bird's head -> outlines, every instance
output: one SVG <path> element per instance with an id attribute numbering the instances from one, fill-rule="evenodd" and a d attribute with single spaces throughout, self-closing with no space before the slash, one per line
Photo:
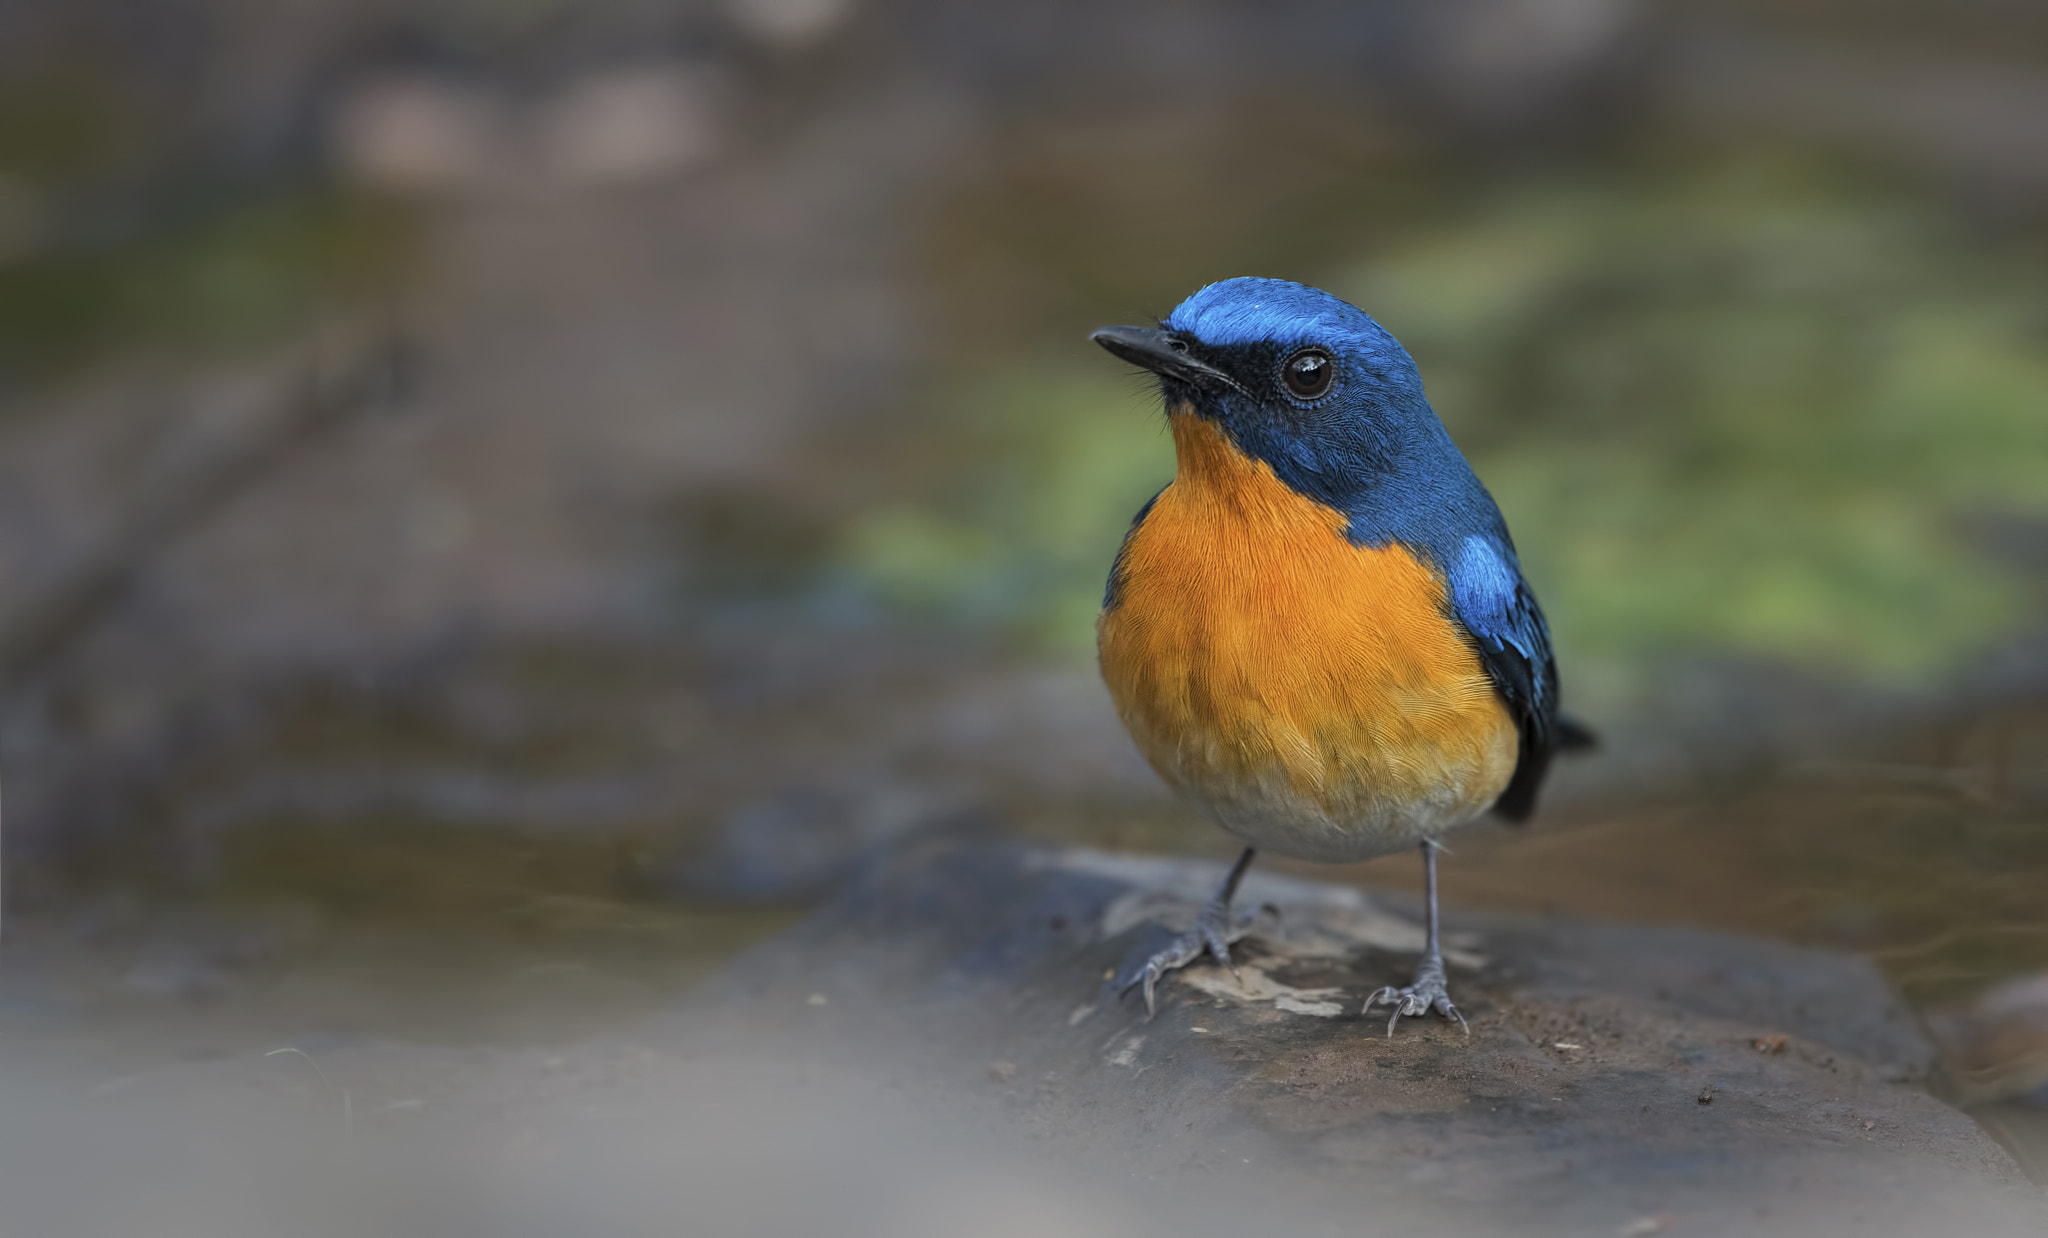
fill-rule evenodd
<path id="1" fill-rule="evenodd" d="M 1239 450 L 1268 464 L 1295 489 L 1343 509 L 1388 477 L 1409 475 L 1455 451 L 1425 398 L 1416 365 L 1397 340 L 1363 311 L 1326 292 L 1289 281 L 1244 277 L 1209 284 L 1184 300 L 1159 327 L 1110 326 L 1090 336 L 1110 353 L 1158 374 L 1170 417 L 1198 417 L 1216 423 Z"/>

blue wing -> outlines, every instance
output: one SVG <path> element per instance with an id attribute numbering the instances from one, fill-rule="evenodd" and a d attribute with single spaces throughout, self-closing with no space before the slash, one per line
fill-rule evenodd
<path id="1" fill-rule="evenodd" d="M 1127 552 L 1132 538 L 1150 513 L 1160 494 L 1164 492 L 1164 486 L 1146 501 L 1133 518 L 1114 558 L 1105 587 L 1101 610 L 1107 612 L 1116 608 L 1123 582 Z"/>
<path id="2" fill-rule="evenodd" d="M 1484 666 L 1516 722 L 1520 736 L 1520 757 L 1513 777 L 1494 809 L 1509 820 L 1525 820 L 1534 809 L 1536 795 L 1560 738 L 1557 705 L 1557 674 L 1546 621 L 1533 593 L 1522 576 L 1512 546 L 1492 534 L 1475 534 L 1465 538 L 1449 574 L 1451 608 L 1470 636 Z"/>

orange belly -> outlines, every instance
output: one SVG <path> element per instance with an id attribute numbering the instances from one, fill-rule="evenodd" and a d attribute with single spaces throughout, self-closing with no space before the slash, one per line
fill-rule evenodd
<path id="1" fill-rule="evenodd" d="M 1115 606 L 1103 613 L 1098 628 L 1102 671 L 1121 718 L 1154 769 L 1183 796 L 1250 844 L 1307 860 L 1345 861 L 1393 852 L 1472 820 L 1499 798 L 1519 755 L 1517 729 L 1479 661 L 1444 611 L 1444 584 L 1405 548 L 1361 549 L 1345 539 L 1347 516 L 1292 491 L 1267 466 L 1240 453 L 1216 425 L 1177 408 L 1171 417 L 1180 470 L 1125 545 Z"/>

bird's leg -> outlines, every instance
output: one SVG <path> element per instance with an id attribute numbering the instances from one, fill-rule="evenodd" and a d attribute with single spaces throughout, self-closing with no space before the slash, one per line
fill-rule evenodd
<path id="1" fill-rule="evenodd" d="M 1178 937 L 1154 955 L 1119 988 L 1119 996 L 1141 984 L 1149 1019 L 1155 1011 L 1155 985 L 1165 974 L 1193 962 L 1206 952 L 1235 976 L 1236 971 L 1228 947 L 1247 935 L 1256 917 L 1233 918 L 1231 904 L 1240 883 L 1255 855 L 1255 849 L 1247 847 L 1232 867 L 1219 889 L 1198 915 L 1194 928 Z"/>
<path id="2" fill-rule="evenodd" d="M 1437 882 L 1437 853 L 1442 846 L 1432 839 L 1421 843 L 1425 865 L 1427 936 L 1425 951 L 1416 971 L 1414 982 L 1406 988 L 1383 987 L 1368 997 L 1360 1014 L 1368 1013 L 1383 1000 L 1394 1007 L 1387 1026 L 1387 1034 L 1390 1038 L 1400 1017 L 1420 1017 L 1432 1010 L 1446 1019 L 1456 1018 L 1469 1036 L 1469 1025 L 1449 998 L 1440 942 Z"/>

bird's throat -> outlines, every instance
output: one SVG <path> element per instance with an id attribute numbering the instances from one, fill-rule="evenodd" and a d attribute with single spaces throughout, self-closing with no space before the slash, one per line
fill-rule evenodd
<path id="1" fill-rule="evenodd" d="M 1169 409 L 1169 423 L 1175 444 L 1177 460 L 1176 486 L 1182 499 L 1202 506 L 1219 505 L 1241 510 L 1256 509 L 1271 517 L 1277 508 L 1286 508 L 1291 523 L 1303 521 L 1324 526 L 1342 537 L 1349 525 L 1347 514 L 1303 494 L 1288 485 L 1269 464 L 1244 452 L 1216 421 L 1196 413 L 1191 405 L 1184 403 Z"/>

